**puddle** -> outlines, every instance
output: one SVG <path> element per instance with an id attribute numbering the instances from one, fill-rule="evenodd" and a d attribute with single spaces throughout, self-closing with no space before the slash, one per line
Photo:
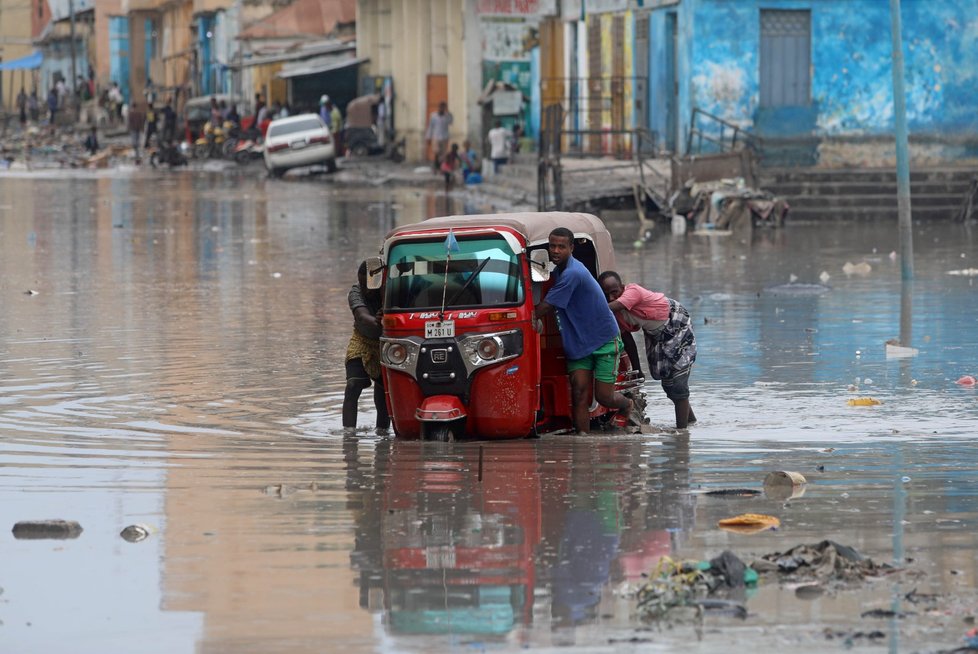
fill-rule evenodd
<path id="1" fill-rule="evenodd" d="M 636 251 L 633 225 L 613 225 L 621 276 L 677 298 L 690 309 L 699 347 L 690 396 L 699 421 L 690 433 L 622 437 L 548 437 L 535 441 L 446 445 L 393 442 L 364 430 L 344 437 L 340 425 L 345 347 L 351 327 L 345 297 L 360 259 L 375 252 L 390 227 L 465 206 L 425 189 L 343 189 L 316 179 L 270 181 L 198 172 L 192 175 L 0 179 L 0 193 L 11 208 L 0 213 L 0 553 L 0 635 L 10 651 L 53 651 L 70 638 L 74 653 L 117 651 L 129 647 L 137 627 L 141 651 L 409 651 L 575 647 L 595 651 L 796 647 L 800 651 L 838 651 L 845 643 L 901 651 L 960 647 L 975 605 L 978 447 L 973 441 L 978 394 L 954 381 L 977 370 L 978 322 L 973 278 L 946 272 L 972 267 L 976 236 L 959 223 L 920 223 L 916 228 L 916 281 L 901 287 L 894 225 L 880 222 L 809 224 L 755 234 L 752 243 L 664 237 Z M 813 595 L 766 582 L 745 598 L 747 620 L 707 614 L 702 623 L 643 624 L 629 594 L 661 557 L 711 559 L 727 548 L 745 559 L 827 538 L 852 546 L 877 561 L 901 565 L 909 572 L 844 592 Z M 730 488 L 762 490 L 766 473 L 797 470 L 809 480 L 803 495 L 783 502 L 757 495 L 711 496 L 706 491 Z M 76 520 L 85 530 L 72 540 L 16 540 L 10 530 L 17 521 Z M 770 514 L 781 520 L 779 530 L 747 535 L 719 530 L 716 521 L 742 513 Z M 648 383 L 649 416 L 658 427 L 668 428 L 674 413 L 659 386 Z M 828 292 L 779 295 L 764 292 L 795 277 L 798 284 L 817 284 L 823 270 L 833 277 Z M 884 342 L 897 336 L 920 351 L 915 357 L 887 359 Z M 128 543 L 119 533 L 131 524 L 146 525 L 147 537 Z M 845 277 L 843 265 L 869 259 L 871 273 Z M 910 591 L 942 596 L 934 607 L 905 599 Z M 859 617 L 876 609 L 916 614 L 899 619 Z M 373 424 L 370 393 L 363 394 L 360 425 Z M 870 396 L 882 404 L 849 407 L 849 398 Z"/>

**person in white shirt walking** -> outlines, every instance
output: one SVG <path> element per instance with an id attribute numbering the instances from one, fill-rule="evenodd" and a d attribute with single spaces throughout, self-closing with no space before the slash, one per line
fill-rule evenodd
<path id="1" fill-rule="evenodd" d="M 493 163 L 493 172 L 498 173 L 502 165 L 508 163 L 510 152 L 512 136 L 511 132 L 503 126 L 501 121 L 496 119 L 494 128 L 488 132 L 488 138 L 490 146 L 490 157 Z"/>

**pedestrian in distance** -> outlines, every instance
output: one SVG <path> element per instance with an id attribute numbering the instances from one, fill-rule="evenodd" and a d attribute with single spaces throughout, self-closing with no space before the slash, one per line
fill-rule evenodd
<path id="1" fill-rule="evenodd" d="M 136 164 L 141 163 L 140 150 L 140 145 L 142 133 L 146 125 L 146 114 L 140 103 L 134 102 L 128 113 L 127 119 L 131 142 Z"/>
<path id="2" fill-rule="evenodd" d="M 441 171 L 444 175 L 446 190 L 453 186 L 456 170 L 461 166 L 461 156 L 459 151 L 459 147 L 457 143 L 453 143 L 450 150 L 444 157 L 440 167 Z"/>
<path id="3" fill-rule="evenodd" d="M 466 139 L 460 152 L 463 181 L 466 183 L 476 183 L 481 182 L 481 167 L 482 163 L 477 152 L 471 145 L 470 141 Z"/>
<path id="4" fill-rule="evenodd" d="M 381 374 L 379 339 L 382 333 L 382 317 L 383 289 L 367 289 L 367 265 L 365 261 L 359 265 L 357 284 L 353 285 L 348 295 L 348 301 L 354 320 L 354 330 L 348 345 L 345 364 L 346 380 L 342 416 L 344 428 L 355 429 L 357 424 L 358 401 L 362 391 L 374 384 L 374 402 L 377 415 L 376 427 L 379 431 L 388 429 L 390 421 Z"/>
<path id="5" fill-rule="evenodd" d="M 432 166 L 435 171 L 439 171 L 442 158 L 446 154 L 450 137 L 450 128 L 453 122 L 453 116 L 448 110 L 446 102 L 440 102 L 437 110 L 430 115 L 425 134 L 426 144 L 430 149 L 433 157 Z"/>
<path id="6" fill-rule="evenodd" d="M 174 140 L 176 130 L 177 116 L 172 106 L 172 99 L 168 98 L 166 103 L 161 111 L 162 125 L 162 141 L 165 143 L 170 143 Z"/>
<path id="7" fill-rule="evenodd" d="M 59 108 L 59 97 L 57 87 L 52 87 L 48 95 L 47 102 L 49 113 L 49 124 L 53 130 L 56 122 L 56 115 Z"/>
<path id="8" fill-rule="evenodd" d="M 92 125 L 89 133 L 84 142 L 84 146 L 90 155 L 95 155 L 99 149 L 99 145 L 97 133 L 97 125 Z"/>
<path id="9" fill-rule="evenodd" d="M 27 110 L 28 98 L 25 89 L 22 87 L 16 99 L 16 103 L 19 113 L 19 120 L 22 127 L 27 123 Z"/>
<path id="10" fill-rule="evenodd" d="M 493 129 L 488 132 L 488 138 L 490 145 L 490 157 L 493 163 L 493 172 L 498 173 L 503 165 L 508 163 L 511 149 L 512 133 L 502 125 L 501 120 L 496 119 Z"/>
<path id="11" fill-rule="evenodd" d="M 158 119 L 159 115 L 152 103 L 147 104 L 146 119 L 146 128 L 144 148 L 150 148 L 152 137 L 157 134 Z"/>
<path id="12" fill-rule="evenodd" d="M 36 88 L 33 89 L 28 99 L 28 108 L 31 121 L 37 123 L 40 116 L 40 106 Z"/>
<path id="13" fill-rule="evenodd" d="M 614 271 L 605 271 L 598 278 L 607 300 L 622 330 L 633 332 L 643 331 L 646 342 L 646 353 L 651 376 L 660 382 L 665 393 L 675 406 L 676 423 L 678 430 L 696 422 L 696 417 L 689 403 L 689 378 L 692 366 L 696 358 L 696 344 L 689 313 L 682 304 L 660 293 L 651 291 L 636 284 L 623 285 L 620 275 Z"/>
<path id="14" fill-rule="evenodd" d="M 598 283 L 584 265 L 574 257 L 574 235 L 568 228 L 558 227 L 549 234 L 548 249 L 550 259 L 555 265 L 556 281 L 534 310 L 534 318 L 539 319 L 556 311 L 563 345 L 567 360 L 567 367 L 572 393 L 574 424 L 578 433 L 587 433 L 590 428 L 590 409 L 593 381 L 593 394 L 598 403 L 610 409 L 614 409 L 640 425 L 645 416 L 639 416 L 632 400 L 615 391 L 622 343 L 617 322 Z"/>
<path id="15" fill-rule="evenodd" d="M 117 82 L 112 82 L 112 85 L 108 92 L 108 98 L 110 111 L 110 115 L 114 121 L 121 121 L 122 117 L 122 108 L 124 103 L 124 99 L 120 88 Z"/>

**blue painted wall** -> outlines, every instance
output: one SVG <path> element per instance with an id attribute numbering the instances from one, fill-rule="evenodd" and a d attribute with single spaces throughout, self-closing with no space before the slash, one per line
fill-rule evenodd
<path id="1" fill-rule="evenodd" d="M 663 142 L 668 142 L 669 55 L 668 13 L 677 13 L 679 40 L 675 69 L 679 80 L 677 117 L 679 141 L 684 141 L 693 107 L 698 107 L 747 128 L 771 136 L 815 135 L 833 137 L 886 135 L 893 131 L 890 14 L 887 0 L 684 0 L 678 5 L 652 10 L 649 23 L 649 88 L 650 128 L 658 132 Z M 949 138 L 978 136 L 978 28 L 978 5 L 957 0 L 902 0 L 908 119 L 912 134 Z M 760 9 L 807 10 L 811 11 L 811 105 L 773 110 L 760 108 Z"/>
<path id="2" fill-rule="evenodd" d="M 200 15 L 198 19 L 198 27 L 197 31 L 199 60 L 199 95 L 209 95 L 216 92 L 214 63 L 212 44 L 213 40 L 214 20 L 213 15 Z"/>
<path id="3" fill-rule="evenodd" d="M 109 18 L 110 58 L 110 76 L 112 81 L 118 82 L 124 101 L 128 103 L 130 98 L 129 79 L 130 75 L 129 66 L 129 19 L 125 16 L 114 16 Z"/>

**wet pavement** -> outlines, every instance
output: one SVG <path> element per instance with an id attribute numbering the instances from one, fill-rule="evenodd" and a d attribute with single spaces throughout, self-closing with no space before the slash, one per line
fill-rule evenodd
<path id="1" fill-rule="evenodd" d="M 575 648 L 582 651 L 741 651 L 789 646 L 795 651 L 940 651 L 962 646 L 978 610 L 978 474 L 978 393 L 954 381 L 978 370 L 978 309 L 974 276 L 947 274 L 978 267 L 978 231 L 952 222 L 916 226 L 916 280 L 901 285 L 895 222 L 796 224 L 750 238 L 666 234 L 644 247 L 632 245 L 638 230 L 632 223 L 612 225 L 621 275 L 683 301 L 692 314 L 700 351 L 690 387 L 698 422 L 687 435 L 669 431 L 673 410 L 659 387 L 648 384 L 649 416 L 662 433 L 635 436 L 547 437 L 535 441 L 420 444 L 374 435 L 369 393 L 361 399 L 361 432 L 344 435 L 340 426 L 345 348 L 352 324 L 344 300 L 359 259 L 374 253 L 391 226 L 476 207 L 423 188 L 348 188 L 326 177 L 271 181 L 236 171 L 120 171 L 0 177 L 0 650 L 12 652 L 369 652 Z M 814 597 L 768 579 L 744 595 L 748 618 L 714 615 L 649 623 L 639 620 L 633 593 L 661 558 L 710 559 L 727 548 L 745 559 L 830 538 L 905 572 Z M 810 480 L 803 495 L 789 500 L 705 495 L 719 488 L 757 488 L 771 470 L 798 470 Z M 17 540 L 10 531 L 18 520 L 77 520 L 85 531 L 71 540 Z M 781 529 L 746 536 L 717 529 L 717 520 L 746 512 L 779 516 Z M 901 336 L 920 351 L 914 358 L 887 359 L 883 342 Z M 149 537 L 131 544 L 119 532 L 133 524 L 147 525 Z M 876 608 L 914 614 L 902 618 L 860 617 Z M 771 288 L 790 282 L 822 284 L 830 290 Z M 867 274 L 844 275 L 845 263 L 869 263 Z M 911 590 L 940 597 L 922 604 L 904 598 Z M 872 396 L 879 406 L 852 407 L 847 399 Z"/>

